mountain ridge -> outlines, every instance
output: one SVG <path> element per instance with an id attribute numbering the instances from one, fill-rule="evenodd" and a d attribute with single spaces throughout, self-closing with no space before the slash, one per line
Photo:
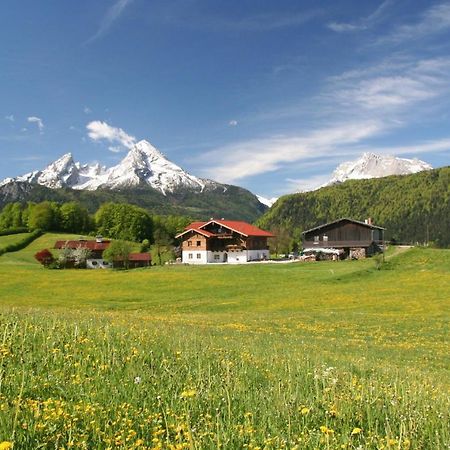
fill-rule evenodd
<path id="1" fill-rule="evenodd" d="M 428 170 L 408 175 L 395 175 L 379 178 L 356 180 L 350 180 L 311 191 L 286 195 L 280 198 L 256 223 L 263 228 L 270 229 L 285 228 L 299 239 L 302 231 L 344 217 L 360 220 L 371 217 L 375 224 L 386 228 L 386 239 L 399 242 L 412 243 L 433 241 L 438 245 L 444 247 L 450 246 L 450 166 Z"/>
<path id="2" fill-rule="evenodd" d="M 41 170 L 37 170 L 14 178 L 8 178 L 0 182 L 0 186 L 15 181 L 41 185 L 52 189 L 67 188 L 84 190 L 113 189 L 143 185 L 147 185 L 159 191 L 164 195 L 168 192 L 172 192 L 180 188 L 186 188 L 202 192 L 207 187 L 216 187 L 221 184 L 211 180 L 200 178 L 190 174 L 180 167 L 166 158 L 163 153 L 146 140 L 141 140 L 132 147 L 127 154 L 117 165 L 107 168 L 98 164 L 83 164 L 74 161 L 72 153 L 67 153 L 51 163 Z"/>
<path id="3" fill-rule="evenodd" d="M 415 158 L 413 159 L 401 158 L 391 155 L 382 155 L 371 152 L 364 152 L 357 160 L 347 161 L 339 164 L 333 172 L 330 180 L 318 188 L 344 182 L 351 179 L 365 179 L 380 178 L 393 175 L 406 175 L 419 172 L 425 170 L 430 170 L 434 168 L 424 161 Z"/>

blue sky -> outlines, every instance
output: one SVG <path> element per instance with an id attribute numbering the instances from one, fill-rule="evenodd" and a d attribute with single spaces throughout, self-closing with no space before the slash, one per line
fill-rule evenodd
<path id="1" fill-rule="evenodd" d="M 450 164 L 450 1 L 376 0 L 372 1 L 226 0 L 107 0 L 64 2 L 53 0 L 2 0 L 0 10 L 0 179 L 40 168 L 70 150 L 80 162 L 98 161 L 108 166 L 118 163 L 135 140 L 148 139 L 173 161 L 196 175 L 240 185 L 269 198 L 326 182 L 336 165 L 368 151 L 422 159 L 437 167 Z"/>

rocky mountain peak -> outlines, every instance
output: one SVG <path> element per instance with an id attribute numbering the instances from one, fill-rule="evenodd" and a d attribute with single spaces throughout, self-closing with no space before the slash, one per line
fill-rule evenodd
<path id="1" fill-rule="evenodd" d="M 412 159 L 401 158 L 389 155 L 381 155 L 370 152 L 366 152 L 355 160 L 342 163 L 336 168 L 332 175 L 331 179 L 325 186 L 346 181 L 350 179 L 361 179 L 378 178 L 393 175 L 404 175 L 432 169 L 432 166 L 427 163 L 416 158 Z"/>

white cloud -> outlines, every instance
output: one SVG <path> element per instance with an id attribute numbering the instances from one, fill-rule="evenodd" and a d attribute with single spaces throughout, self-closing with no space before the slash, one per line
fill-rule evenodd
<path id="1" fill-rule="evenodd" d="M 233 182 L 280 169 L 286 169 L 294 164 L 300 167 L 316 158 L 325 161 L 338 157 L 347 159 L 366 151 L 371 139 L 380 137 L 401 127 L 412 126 L 418 119 L 422 122 L 430 113 L 433 117 L 438 109 L 447 108 L 450 101 L 450 58 L 438 58 L 418 61 L 404 56 L 398 60 L 385 61 L 378 65 L 344 73 L 328 80 L 328 84 L 317 98 L 310 99 L 318 112 L 308 132 L 298 132 L 290 136 L 270 136 L 232 143 L 202 154 L 202 172 L 205 176 L 225 182 Z M 438 152 L 441 144 L 445 149 L 446 141 L 427 145 L 418 146 L 416 150 L 410 148 L 378 150 L 379 152 L 400 153 L 409 153 Z"/>
<path id="2" fill-rule="evenodd" d="M 44 124 L 41 118 L 40 118 L 36 116 L 31 116 L 27 118 L 27 121 L 31 123 L 36 123 L 36 124 L 38 127 L 40 132 L 42 133 L 44 129 Z"/>
<path id="3" fill-rule="evenodd" d="M 238 125 L 238 121 L 236 120 L 230 120 L 228 124 L 233 127 Z"/>
<path id="4" fill-rule="evenodd" d="M 103 18 L 97 31 L 86 43 L 90 43 L 103 36 L 119 18 L 127 6 L 131 4 L 133 0 L 117 0 L 108 10 Z"/>
<path id="5" fill-rule="evenodd" d="M 450 29 L 450 3 L 446 2 L 432 6 L 421 15 L 420 20 L 413 24 L 403 25 L 399 27 L 387 36 L 380 39 L 378 43 L 384 43 L 388 42 L 399 43 L 404 41 L 421 39 L 430 35 L 433 35 Z"/>
<path id="6" fill-rule="evenodd" d="M 381 117 L 386 121 L 402 120 L 413 116 L 415 111 L 408 108 L 438 97 L 441 98 L 441 105 L 445 104 L 445 98 L 450 95 L 448 80 L 450 76 L 450 58 L 439 58 L 423 60 L 416 60 L 403 57 L 396 61 L 392 60 L 364 69 L 346 72 L 329 80 L 329 85 L 322 94 L 322 99 L 334 108 L 339 105 L 341 109 L 345 108 L 346 114 L 352 114 L 357 117 L 362 114 Z M 398 113 L 408 110 L 407 118 Z"/>
<path id="7" fill-rule="evenodd" d="M 109 146 L 109 150 L 116 153 L 123 150 L 124 148 L 129 149 L 136 143 L 136 138 L 126 133 L 123 129 L 112 126 L 103 121 L 93 121 L 88 123 L 86 127 L 88 131 L 88 136 L 94 141 L 100 141 L 104 140 L 112 144 L 117 144 Z"/>
<path id="8" fill-rule="evenodd" d="M 223 182 L 232 182 L 259 174 L 276 170 L 286 164 L 321 157 L 331 156 L 335 157 L 337 152 L 348 152 L 347 145 L 360 143 L 363 139 L 374 136 L 381 132 L 382 124 L 374 122 L 357 122 L 346 124 L 340 124 L 313 131 L 302 136 L 282 137 L 273 137 L 250 140 L 221 147 L 217 149 L 202 155 L 202 160 L 212 164 L 204 171 L 211 177 Z M 220 164 L 215 163 L 220 160 Z"/>
<path id="9" fill-rule="evenodd" d="M 5 120 L 7 120 L 11 122 L 15 122 L 15 118 L 13 114 L 5 116 Z"/>
<path id="10" fill-rule="evenodd" d="M 360 19 L 354 23 L 346 23 L 332 22 L 327 25 L 330 29 L 338 33 L 347 32 L 360 31 L 365 30 L 371 27 L 381 20 L 384 16 L 386 11 L 392 3 L 392 0 L 384 0 L 376 10 L 368 16 Z"/>

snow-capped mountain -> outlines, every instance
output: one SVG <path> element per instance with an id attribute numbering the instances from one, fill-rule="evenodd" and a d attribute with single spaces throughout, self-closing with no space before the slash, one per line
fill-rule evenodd
<path id="1" fill-rule="evenodd" d="M 268 199 L 264 197 L 257 195 L 255 196 L 258 198 L 259 202 L 269 207 L 269 208 L 279 199 L 275 197 Z"/>
<path id="2" fill-rule="evenodd" d="M 394 156 L 384 155 L 379 155 L 372 153 L 364 153 L 361 157 L 355 160 L 342 163 L 335 169 L 329 182 L 322 186 L 323 187 L 353 179 L 361 179 L 378 178 L 393 175 L 404 175 L 432 169 L 431 165 L 416 158 L 412 159 L 399 158 Z"/>
<path id="3" fill-rule="evenodd" d="M 52 189 L 66 187 L 82 190 L 95 190 L 99 188 L 110 189 L 148 185 L 163 193 L 172 192 L 178 188 L 186 188 L 202 192 L 206 185 L 214 187 L 220 185 L 212 181 L 195 177 L 167 159 L 164 155 L 146 140 L 141 140 L 133 147 L 119 164 L 108 169 L 98 164 L 84 165 L 74 161 L 71 153 L 66 154 L 40 171 L 36 171 L 14 178 L 8 178 L 1 182 L 0 186 L 16 181 L 42 185 Z"/>

